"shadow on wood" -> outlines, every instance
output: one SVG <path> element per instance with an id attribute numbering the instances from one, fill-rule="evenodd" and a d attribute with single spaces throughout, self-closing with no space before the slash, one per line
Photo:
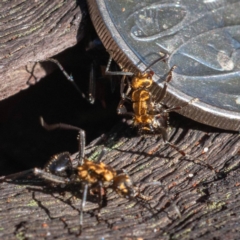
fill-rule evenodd
<path id="1" fill-rule="evenodd" d="M 151 201 L 141 204 L 121 198 L 110 190 L 107 196 L 107 206 L 101 209 L 100 213 L 97 217 L 97 204 L 87 201 L 84 216 L 84 228 L 81 239 L 170 239 L 174 238 L 189 239 L 219 239 L 223 236 L 232 239 L 237 238 L 239 229 L 239 213 L 238 215 L 240 186 L 239 172 L 240 154 L 239 134 L 221 132 L 192 122 L 196 129 L 183 128 L 188 121 L 178 115 L 178 122 L 184 119 L 185 123 L 171 130 L 170 139 L 193 158 L 199 158 L 213 166 L 216 172 L 210 170 L 203 166 L 194 163 L 190 160 L 184 160 L 182 156 L 171 148 L 164 145 L 162 140 L 155 136 L 136 136 L 131 129 L 122 124 L 116 125 L 107 136 L 107 140 L 103 144 L 108 148 L 108 152 L 102 160 L 116 169 L 126 169 L 136 183 L 141 186 L 143 194 L 154 197 Z M 2 238 L 22 236 L 24 238 L 32 238 L 39 239 L 45 237 L 75 239 L 79 222 L 79 210 L 80 199 L 67 201 L 74 194 L 70 192 L 63 194 L 53 189 L 45 188 L 46 184 L 35 186 L 1 183 L 1 230 L 0 234 Z M 103 146 L 99 145 L 94 147 L 87 147 L 87 154 L 91 160 L 96 159 Z M 145 185 L 153 181 L 161 181 L 165 187 L 165 191 L 157 185 Z M 175 203 L 183 216 L 179 217 L 174 205 Z M 203 130 L 195 130 L 199 127 Z"/>

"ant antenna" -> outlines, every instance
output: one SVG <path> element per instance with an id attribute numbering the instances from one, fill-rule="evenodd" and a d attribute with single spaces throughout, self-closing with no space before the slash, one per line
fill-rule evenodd
<path id="1" fill-rule="evenodd" d="M 158 58 L 155 60 L 148 66 L 147 67 L 143 72 L 144 73 L 145 72 L 156 63 L 159 61 L 163 61 L 164 62 L 169 58 L 169 54 L 164 54 L 164 55 L 159 58 Z"/>

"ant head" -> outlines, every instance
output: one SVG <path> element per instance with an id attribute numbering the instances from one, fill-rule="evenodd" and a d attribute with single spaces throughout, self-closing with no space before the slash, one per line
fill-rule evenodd
<path id="1" fill-rule="evenodd" d="M 122 197 L 127 198 L 133 198 L 137 196 L 138 195 L 138 191 L 136 191 L 136 187 L 133 185 L 132 181 L 129 176 L 128 174 L 118 174 L 113 180 L 113 184 L 112 186 L 115 191 Z"/>
<path id="2" fill-rule="evenodd" d="M 141 73 L 142 74 L 138 77 L 140 78 L 144 78 L 153 80 L 152 79 L 152 78 L 154 74 L 155 73 L 151 70 Z"/>
<path id="3" fill-rule="evenodd" d="M 132 78 L 131 85 L 134 90 L 141 88 L 149 88 L 152 84 L 153 82 L 152 77 L 154 73 L 153 71 L 149 71 L 149 72 L 142 73 L 140 72 L 135 76 Z"/>

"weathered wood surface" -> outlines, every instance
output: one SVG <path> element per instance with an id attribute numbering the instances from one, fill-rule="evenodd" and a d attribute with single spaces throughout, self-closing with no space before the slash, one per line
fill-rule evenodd
<path id="1" fill-rule="evenodd" d="M 185 158 L 169 147 L 163 145 L 162 140 L 155 136 L 138 137 L 127 127 L 123 124 L 118 124 L 108 135 L 106 141 L 94 147 L 88 147 L 87 154 L 92 160 L 96 159 L 104 143 L 109 151 L 102 161 L 118 169 L 126 168 L 135 182 L 140 184 L 143 193 L 154 198 L 148 203 L 141 203 L 121 198 L 111 190 L 107 196 L 107 206 L 103 207 L 97 219 L 97 204 L 89 200 L 86 205 L 84 216 L 84 228 L 80 239 L 227 239 L 239 239 L 240 184 L 239 173 L 240 152 L 239 134 L 221 131 L 198 124 L 180 116 L 176 116 L 176 120 L 170 134 L 170 140 L 186 152 L 191 159 Z M 27 87 L 27 82 L 40 78 L 35 67 L 31 61 L 41 60 L 54 55 L 75 44 L 77 40 L 78 25 L 81 20 L 81 11 L 74 0 L 60 1 L 9 1 L 1 4 L 1 8 L 0 67 L 0 86 L 1 92 L 0 99 L 3 99 Z M 45 183 L 34 184 L 34 183 L 23 184 L 17 183 L 0 183 L 0 239 L 76 239 L 79 223 L 79 207 L 81 194 L 68 191 L 46 187 Z M 0 160 L 1 170 L 8 164 L 13 170 L 18 160 L 26 163 L 27 154 L 32 164 L 36 163 L 34 157 L 39 145 L 34 139 L 39 138 L 49 149 L 55 147 L 56 142 L 51 143 L 51 139 L 42 138 L 40 130 L 31 130 L 29 124 L 39 125 L 38 120 L 40 114 L 47 117 L 54 115 L 56 121 L 62 111 L 63 118 L 68 115 L 74 122 L 67 123 L 77 124 L 85 129 L 85 123 L 90 119 L 96 121 L 91 125 L 100 127 L 100 113 L 92 110 L 91 114 L 87 115 L 73 110 L 71 100 L 69 109 L 72 114 L 62 109 L 67 100 L 66 93 L 72 90 L 67 88 L 66 80 L 60 81 L 61 72 L 51 87 L 43 89 L 41 95 L 36 91 L 32 93 L 36 98 L 28 98 L 21 100 L 22 104 L 17 104 L 9 114 L 5 113 L 1 129 L 1 149 Z M 192 162 L 197 157 L 214 166 L 215 172 L 205 167 Z M 56 105 L 48 104 L 50 98 L 46 98 L 47 93 L 52 98 L 57 99 L 61 109 L 56 109 Z M 86 76 L 80 82 L 85 83 L 88 77 L 88 68 L 85 72 L 77 66 L 78 74 Z M 159 185 L 143 185 L 154 181 L 161 181 L 164 186 L 164 192 Z M 85 111 L 89 106 L 84 101 L 76 108 Z M 28 104 L 33 106 L 23 111 L 18 110 Z M 47 151 L 40 147 L 40 155 L 45 155 Z M 29 127 L 19 130 L 17 124 Z M 179 207 L 182 217 L 180 218 L 175 206 Z M 56 85 L 61 86 L 62 93 L 59 88 L 55 96 Z M 42 107 L 36 99 L 45 103 Z M 34 77 L 29 73 L 34 69 Z M 74 98 L 74 102 L 78 102 L 79 98 Z M 21 148 L 25 155 L 20 155 Z M 71 91 L 70 96 L 77 93 Z M 8 133 L 4 130 L 8 126 Z M 27 139 L 32 131 L 31 138 Z M 110 103 L 106 100 L 108 108 Z M 50 83 L 50 78 L 45 81 Z M 31 141 L 32 145 L 26 142 Z"/>
<path id="2" fill-rule="evenodd" d="M 37 80 L 46 75 L 46 71 L 42 68 L 40 64 L 36 64 L 36 61 L 43 60 L 47 58 L 53 56 L 74 45 L 83 37 L 83 26 L 81 26 L 82 19 L 86 14 L 86 5 L 85 1 L 74 1 L 70 0 L 36 1 L 25 1 L 21 0 L 17 1 L 11 0 L 9 1 L 2 1 L 0 5 L 0 93 L 0 100 L 4 99 L 28 87 L 31 82 Z"/>
<path id="3" fill-rule="evenodd" d="M 102 143 L 98 143 L 95 147 L 88 147 L 87 156 L 94 160 L 104 144 L 109 150 L 102 160 L 116 169 L 126 169 L 132 177 L 134 181 L 140 184 L 143 193 L 148 196 L 152 196 L 153 200 L 147 203 L 141 203 L 121 198 L 110 190 L 107 196 L 107 205 L 102 209 L 97 219 L 97 204 L 91 201 L 87 202 L 84 215 L 84 228 L 80 239 L 225 239 L 238 239 L 240 228 L 240 179 L 239 175 L 240 153 L 239 133 L 224 132 L 197 124 L 180 116 L 176 116 L 176 123 L 170 132 L 170 140 L 186 152 L 193 159 L 199 158 L 214 167 L 214 172 L 205 167 L 192 162 L 189 158 L 185 158 L 171 148 L 163 145 L 162 140 L 155 136 L 137 136 L 127 127 L 123 124 L 116 125 L 108 135 L 106 140 Z M 60 195 L 59 189 L 44 188 L 45 184 L 36 185 L 32 184 L 23 185 L 19 183 L 1 183 L 0 188 L 1 193 L 0 200 L 0 239 L 7 239 L 77 239 L 76 234 L 78 230 L 80 194 L 69 192 Z M 161 181 L 164 186 L 164 192 L 159 185 L 143 185 L 153 181 Z M 179 208 L 182 216 L 179 218 L 175 205 Z M 75 199 L 69 199 L 73 194 Z"/>

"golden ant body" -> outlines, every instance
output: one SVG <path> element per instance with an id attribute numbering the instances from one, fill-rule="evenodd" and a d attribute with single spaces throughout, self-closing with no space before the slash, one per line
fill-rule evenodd
<path id="1" fill-rule="evenodd" d="M 170 69 L 164 82 L 164 85 L 158 102 L 154 101 L 153 97 L 150 91 L 150 87 L 152 86 L 153 82 L 152 78 L 154 74 L 152 70 L 147 71 L 150 67 L 158 61 L 165 61 L 168 56 L 166 55 L 156 60 L 145 69 L 145 71 L 135 74 L 131 72 L 119 71 L 121 72 L 113 72 L 109 71 L 110 65 L 111 65 L 112 57 L 110 57 L 106 70 L 106 74 L 113 75 L 123 75 L 121 82 L 121 99 L 117 110 L 118 114 L 129 115 L 133 119 L 127 122 L 138 128 L 138 132 L 141 134 L 151 134 L 162 135 L 164 142 L 171 146 L 183 155 L 185 155 L 184 151 L 179 151 L 177 147 L 173 144 L 168 141 L 168 134 L 167 132 L 169 124 L 168 121 L 169 116 L 169 112 L 176 111 L 199 99 L 193 99 L 187 103 L 180 106 L 174 106 L 170 108 L 168 107 L 162 102 L 165 97 L 167 88 L 167 84 L 171 81 L 172 77 L 172 72 L 176 67 L 174 66 Z M 132 105 L 132 111 L 128 112 L 125 103 L 128 101 L 130 101 Z M 124 91 L 126 83 L 125 82 L 127 78 L 127 87 L 126 91 Z"/>

